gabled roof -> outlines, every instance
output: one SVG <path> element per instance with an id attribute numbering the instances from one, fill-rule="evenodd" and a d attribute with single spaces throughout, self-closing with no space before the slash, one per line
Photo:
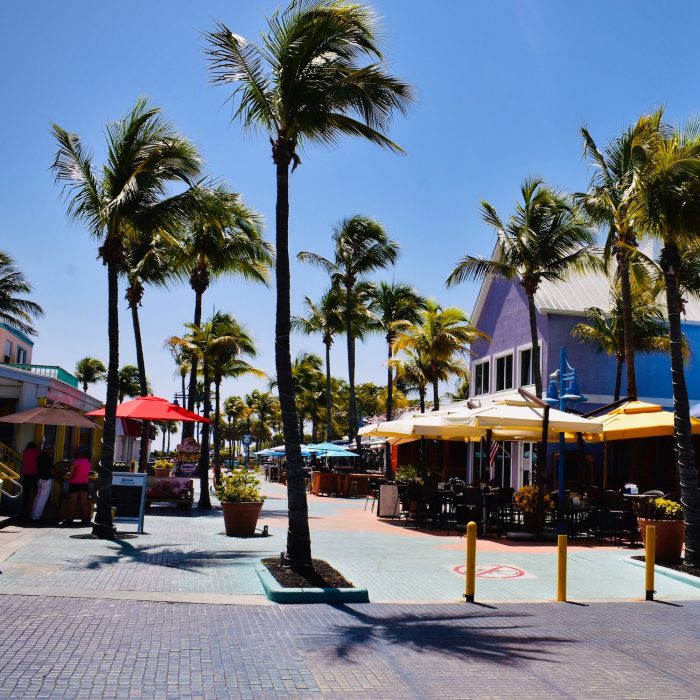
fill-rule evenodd
<path id="1" fill-rule="evenodd" d="M 563 282 L 557 282 L 543 281 L 534 297 L 537 310 L 543 313 L 583 316 L 585 308 L 596 307 L 607 309 L 609 305 L 610 286 L 606 276 L 598 273 L 573 274 L 569 279 Z M 494 277 L 485 279 L 480 289 L 471 317 L 473 323 L 477 323 Z M 685 313 L 681 320 L 686 323 L 700 323 L 700 300 L 692 298 L 686 302 Z M 662 302 L 662 308 L 666 305 Z"/>

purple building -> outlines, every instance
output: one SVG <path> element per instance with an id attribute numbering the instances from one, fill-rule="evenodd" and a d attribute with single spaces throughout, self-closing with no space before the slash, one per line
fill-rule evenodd
<path id="1" fill-rule="evenodd" d="M 608 281 L 603 275 L 577 275 L 563 283 L 543 282 L 535 298 L 543 388 L 546 392 L 548 375 L 558 369 L 560 348 L 566 347 L 570 364 L 577 369 L 580 388 L 587 401 L 575 405 L 576 411 L 585 412 L 613 402 L 616 371 L 616 359 L 571 336 L 571 329 L 585 318 L 584 310 L 591 307 L 610 308 L 610 290 Z M 480 341 L 473 344 L 472 372 L 470 394 L 476 400 L 489 402 L 514 392 L 521 387 L 533 392 L 532 351 L 527 298 L 518 282 L 488 278 L 481 287 L 472 315 L 472 323 L 491 338 L 490 342 Z M 503 442 L 493 464 L 480 443 L 471 444 L 468 459 L 468 479 L 488 474 L 502 485 L 518 488 L 528 481 L 531 468 L 532 443 Z M 636 371 L 639 399 L 672 408 L 671 360 L 666 353 L 636 354 Z M 692 355 L 686 366 L 686 377 L 691 404 L 700 400 L 700 361 L 694 357 L 700 345 L 700 302 L 691 299 L 686 306 L 683 330 L 690 344 Z M 624 370 L 621 396 L 625 396 Z"/>

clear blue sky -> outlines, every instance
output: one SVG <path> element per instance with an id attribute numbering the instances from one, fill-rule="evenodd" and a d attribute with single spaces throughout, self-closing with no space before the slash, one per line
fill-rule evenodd
<path id="1" fill-rule="evenodd" d="M 447 291 L 443 282 L 461 254 L 489 254 L 494 236 L 479 220 L 478 202 L 485 198 L 507 216 L 523 178 L 534 173 L 569 191 L 584 187 L 588 178 L 577 128 L 586 123 L 601 144 L 654 105 L 665 104 L 670 121 L 683 121 L 697 107 L 700 7 L 688 2 L 596 1 L 584 3 L 528 1 L 416 3 L 403 0 L 382 0 L 374 4 L 383 21 L 391 69 L 417 87 L 419 102 L 406 118 L 397 119 L 390 135 L 408 151 L 402 158 L 350 139 L 334 149 L 312 148 L 302 154 L 303 164 L 291 179 L 291 252 L 308 249 L 330 255 L 330 230 L 340 218 L 359 212 L 379 219 L 403 249 L 393 275 L 446 304 L 472 309 L 476 289 L 467 286 Z M 86 231 L 66 221 L 64 204 L 49 170 L 55 148 L 48 131 L 51 121 L 80 134 L 100 163 L 103 153 L 103 125 L 127 112 L 141 94 L 149 97 L 202 151 L 210 174 L 227 180 L 268 221 L 267 236 L 273 239 L 274 175 L 267 139 L 244 134 L 231 122 L 226 89 L 209 85 L 201 34 L 221 19 L 236 33 L 255 39 L 276 4 L 265 0 L 148 2 L 129 0 L 117 2 L 7 0 L 0 4 L 0 60 L 4 68 L 0 124 L 2 163 L 0 170 L 0 245 L 10 253 L 35 287 L 34 298 L 44 306 L 47 316 L 39 322 L 33 361 L 73 368 L 78 358 L 89 355 L 106 359 L 106 276 Z M 161 348 L 165 337 L 180 333 L 193 314 L 193 292 L 183 286 L 166 292 L 147 290 L 142 311 L 147 368 L 156 393 L 170 397 L 177 387 L 172 361 Z M 257 366 L 274 373 L 273 338 L 274 299 L 272 290 L 221 279 L 205 294 L 205 314 L 214 307 L 234 313 L 253 332 L 260 349 Z M 358 381 L 384 382 L 384 347 L 377 337 L 358 349 Z M 296 264 L 293 270 L 293 307 L 300 312 L 303 295 L 317 298 L 326 284 L 322 272 Z M 121 364 L 135 361 L 130 320 L 122 304 Z M 320 339 L 295 337 L 294 350 L 322 351 Z M 347 375 L 341 338 L 334 355 L 334 374 Z M 226 385 L 224 395 L 251 390 L 254 380 Z"/>

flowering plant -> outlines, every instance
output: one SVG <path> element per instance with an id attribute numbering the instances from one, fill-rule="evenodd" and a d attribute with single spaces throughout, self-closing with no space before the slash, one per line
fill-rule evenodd
<path id="1" fill-rule="evenodd" d="M 255 470 L 235 470 L 226 474 L 222 474 L 220 482 L 216 489 L 216 495 L 220 502 L 225 503 L 233 503 L 249 502 L 263 503 L 266 497 L 262 495 L 260 489 L 261 481 L 259 477 L 260 473 Z"/>
<path id="2" fill-rule="evenodd" d="M 653 499 L 642 499 L 635 503 L 633 505 L 638 516 L 644 519 L 653 520 L 681 520 L 683 516 L 683 509 L 681 504 L 669 499 L 663 498 L 655 498 Z"/>
<path id="3" fill-rule="evenodd" d="M 514 495 L 514 503 L 519 509 L 526 513 L 536 513 L 539 490 L 539 486 L 522 486 Z M 544 507 L 549 510 L 554 509 L 555 505 L 549 493 L 544 493 Z"/>
<path id="4" fill-rule="evenodd" d="M 424 481 L 420 475 L 416 466 L 408 464 L 399 466 L 395 474 L 395 482 L 397 483 L 422 485 Z"/>
<path id="5" fill-rule="evenodd" d="M 157 469 L 172 469 L 173 465 L 170 461 L 163 459 L 158 459 L 154 464 L 154 468 Z"/>

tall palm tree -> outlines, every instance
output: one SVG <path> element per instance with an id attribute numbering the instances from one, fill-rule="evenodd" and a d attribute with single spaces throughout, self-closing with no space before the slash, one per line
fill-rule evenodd
<path id="1" fill-rule="evenodd" d="M 176 259 L 179 252 L 178 240 L 164 231 L 155 231 L 143 230 L 125 241 L 125 257 L 123 273 L 127 280 L 126 301 L 131 312 L 141 396 L 146 396 L 148 392 L 147 379 L 140 324 L 139 311 L 145 291 L 145 284 L 161 287 L 165 287 L 176 276 L 173 270 L 172 261 Z M 147 469 L 148 451 L 148 443 L 150 431 L 150 421 L 142 421 L 139 461 L 139 470 L 145 473 Z"/>
<path id="2" fill-rule="evenodd" d="M 676 457 L 685 522 L 685 561 L 695 566 L 700 566 L 700 490 L 692 443 L 687 386 L 684 373 L 680 314 L 679 275 L 683 269 L 682 252 L 688 241 L 697 241 L 700 228 L 700 123 L 691 120 L 682 130 L 664 130 L 662 135 L 657 139 L 644 167 L 631 209 L 632 214 L 640 227 L 664 240 L 660 263 L 664 277 L 670 342 L 675 424 Z"/>
<path id="3" fill-rule="evenodd" d="M 277 403 L 276 397 L 269 391 L 258 391 L 255 401 L 255 407 L 258 423 L 258 434 L 256 440 L 256 446 L 258 450 L 263 449 L 263 441 L 267 419 L 273 415 L 275 411 Z"/>
<path id="4" fill-rule="evenodd" d="M 42 317 L 44 312 L 40 305 L 19 295 L 29 294 L 33 289 L 21 271 L 16 268 L 14 259 L 4 251 L 0 251 L 0 321 L 9 325 L 28 335 L 35 335 L 36 331 L 31 324 L 33 319 Z"/>
<path id="5" fill-rule="evenodd" d="M 231 458 L 233 459 L 235 450 L 235 438 L 238 422 L 244 420 L 247 416 L 247 407 L 240 396 L 230 396 L 224 402 L 224 412 L 226 416 L 229 428 L 229 449 Z"/>
<path id="6" fill-rule="evenodd" d="M 402 323 L 417 324 L 421 322 L 421 310 L 426 309 L 426 300 L 412 286 L 402 283 L 381 281 L 376 287 L 370 308 L 376 316 L 378 328 L 383 333 L 387 343 L 387 384 L 386 421 L 392 420 L 393 399 L 393 369 L 391 362 L 393 355 L 393 345 L 396 338 L 397 326 Z M 387 442 L 385 453 L 385 468 L 387 475 L 391 472 L 391 448 Z"/>
<path id="7" fill-rule="evenodd" d="M 427 361 L 420 348 L 415 349 L 405 348 L 402 352 L 402 356 L 391 359 L 390 363 L 396 372 L 396 379 L 401 382 L 404 392 L 411 391 L 417 391 L 419 396 L 420 413 L 425 413 L 427 388 L 431 381 L 428 376 Z"/>
<path id="8" fill-rule="evenodd" d="M 203 295 L 210 286 L 212 279 L 223 276 L 239 276 L 246 280 L 267 284 L 272 260 L 271 247 L 262 237 L 262 224 L 260 216 L 244 205 L 239 195 L 228 191 L 222 184 L 203 193 L 199 210 L 191 217 L 182 239 L 181 252 L 175 263 L 178 272 L 187 278 L 195 294 L 195 302 L 193 324 L 199 326 L 201 322 Z M 194 356 L 191 365 L 188 400 L 188 410 L 194 409 L 198 371 L 198 360 Z M 194 425 L 189 423 L 189 431 L 193 431 Z"/>
<path id="9" fill-rule="evenodd" d="M 211 358 L 211 370 L 215 391 L 215 413 L 213 434 L 215 475 L 218 483 L 220 466 L 220 434 L 221 420 L 220 391 L 223 378 L 238 378 L 247 374 L 251 374 L 261 378 L 265 376 L 264 372 L 253 367 L 242 356 L 252 357 L 256 356 L 256 348 L 253 340 L 246 329 L 239 324 L 230 314 L 220 313 L 215 316 L 216 322 L 216 337 L 221 338 L 227 336 L 234 342 L 219 343 L 213 350 Z"/>
<path id="10" fill-rule="evenodd" d="M 589 250 L 596 240 L 571 202 L 557 192 L 545 186 L 539 178 L 525 180 L 521 188 L 523 202 L 517 204 L 514 213 L 505 224 L 494 209 L 487 201 L 481 201 L 482 219 L 496 230 L 498 243 L 493 259 L 464 256 L 447 279 L 447 285 L 451 286 L 468 280 L 481 281 L 488 277 L 496 277 L 518 280 L 528 298 L 532 351 L 533 374 L 537 397 L 541 397 L 543 392 L 540 361 L 540 348 L 537 330 L 537 315 L 534 298 L 542 280 L 559 281 L 565 279 L 575 266 L 589 261 Z"/>
<path id="11" fill-rule="evenodd" d="M 138 367 L 131 365 L 124 365 L 119 369 L 118 376 L 118 402 L 122 403 L 125 398 L 134 398 L 141 395 L 140 373 Z M 149 393 L 147 387 L 146 395 Z"/>
<path id="12" fill-rule="evenodd" d="M 305 251 L 298 254 L 298 259 L 312 264 L 326 271 L 332 282 L 345 295 L 345 329 L 347 341 L 348 363 L 348 375 L 350 395 L 349 418 L 349 440 L 355 439 L 358 453 L 360 449 L 360 438 L 358 434 L 358 424 L 357 405 L 355 393 L 355 335 L 353 325 L 353 319 L 359 309 L 358 288 L 367 274 L 385 268 L 394 263 L 398 255 L 398 244 L 389 238 L 381 224 L 366 216 L 356 215 L 341 221 L 335 228 L 332 237 L 334 245 L 334 259 L 330 260 L 320 255 Z"/>
<path id="13" fill-rule="evenodd" d="M 292 329 L 300 331 L 308 335 L 320 332 L 325 348 L 325 359 L 326 381 L 325 397 L 326 409 L 326 441 L 333 440 L 331 377 L 331 348 L 336 335 L 343 332 L 345 328 L 345 322 L 337 289 L 333 286 L 322 295 L 318 304 L 314 303 L 309 297 L 304 297 L 304 304 L 307 310 L 307 316 L 292 316 Z"/>
<path id="14" fill-rule="evenodd" d="M 244 339 L 239 332 L 241 327 L 231 325 L 231 316 L 217 312 L 211 319 L 199 327 L 194 324 L 184 324 L 188 332 L 184 337 L 172 337 L 169 342 L 174 345 L 180 345 L 193 357 L 197 357 L 201 363 L 203 382 L 202 381 L 203 417 L 208 420 L 202 427 L 199 469 L 200 481 L 200 497 L 198 503 L 200 509 L 206 510 L 212 508 L 209 495 L 210 437 L 209 419 L 211 410 L 211 385 L 213 377 L 213 369 L 222 353 L 227 352 L 236 347 L 238 353 L 244 352 L 242 343 L 250 340 L 246 334 Z"/>
<path id="15" fill-rule="evenodd" d="M 107 269 L 108 303 L 108 333 L 109 351 L 104 429 L 96 514 L 93 532 L 98 537 L 113 538 L 115 532 L 112 520 L 111 476 L 114 452 L 119 361 L 118 276 L 124 261 L 124 243 L 135 231 L 165 229 L 179 222 L 189 207 L 189 191 L 166 199 L 164 193 L 170 183 L 188 183 L 199 175 L 201 166 L 198 152 L 188 140 L 181 136 L 164 120 L 158 111 L 141 98 L 126 117 L 107 126 L 107 160 L 98 173 L 79 137 L 54 124 L 52 128 L 58 147 L 53 167 L 57 180 L 64 183 L 68 202 L 67 211 L 70 218 L 85 223 L 91 235 L 100 242 L 99 255 Z"/>
<path id="16" fill-rule="evenodd" d="M 587 322 L 577 324 L 572 330 L 572 335 L 583 341 L 596 345 L 599 351 L 615 357 L 617 362 L 614 401 L 620 399 L 622 372 L 626 357 L 623 328 L 623 306 L 620 292 L 614 289 L 611 298 L 611 305 L 607 311 L 594 307 L 585 310 Z M 633 297 L 632 318 L 632 326 L 635 352 L 649 353 L 668 352 L 670 348 L 667 323 L 656 301 L 655 291 L 645 290 L 638 290 Z M 687 356 L 688 346 L 685 341 L 685 353 Z"/>
<path id="17" fill-rule="evenodd" d="M 395 110 L 403 112 L 412 99 L 412 88 L 385 71 L 374 14 L 367 6 L 341 0 L 312 0 L 292 3 L 281 13 L 277 12 L 270 17 L 262 49 L 236 34 L 223 24 L 207 35 L 210 64 L 216 83 L 236 84 L 233 98 L 238 101 L 235 116 L 248 128 L 261 130 L 270 137 L 277 184 L 276 221 L 276 291 L 275 360 L 284 429 L 288 475 L 289 519 L 286 559 L 293 566 L 311 566 L 311 553 L 305 485 L 294 399 L 289 338 L 290 328 L 289 211 L 289 171 L 300 165 L 299 149 L 305 143 L 334 143 L 344 135 L 357 136 L 394 151 L 402 150 L 384 135 Z"/>
<path id="18" fill-rule="evenodd" d="M 316 436 L 320 402 L 324 392 L 325 384 L 325 378 L 321 370 L 322 362 L 320 357 L 312 353 L 299 353 L 293 363 L 292 370 L 298 415 L 300 436 L 304 436 L 304 424 L 307 418 L 311 420 L 312 426 L 312 443 Z"/>
<path id="19" fill-rule="evenodd" d="M 644 116 L 632 127 L 627 128 L 624 133 L 612 140 L 604 150 L 600 150 L 587 128 L 581 128 L 584 145 L 584 152 L 594 166 L 593 175 L 587 192 L 575 196 L 595 224 L 608 228 L 603 254 L 603 262 L 609 269 L 611 260 L 615 260 L 617 267 L 616 273 L 620 283 L 620 294 L 622 306 L 621 328 L 623 335 L 626 367 L 627 395 L 634 400 L 637 396 L 634 337 L 633 300 L 630 275 L 630 256 L 637 244 L 638 232 L 633 218 L 630 214 L 630 206 L 640 181 L 640 172 L 646 160 L 646 153 L 659 133 L 662 112 L 659 110 L 653 114 Z"/>
<path id="20" fill-rule="evenodd" d="M 87 392 L 89 384 L 104 381 L 106 377 L 107 371 L 102 361 L 96 358 L 86 357 L 81 359 L 76 363 L 75 376 L 83 386 L 84 392 Z"/>
<path id="21" fill-rule="evenodd" d="M 418 323 L 397 322 L 395 330 L 394 351 L 409 350 L 419 354 L 425 363 L 424 372 L 433 389 L 433 411 L 439 410 L 439 382 L 447 380 L 452 377 L 465 378 L 469 375 L 469 370 L 461 358 L 470 355 L 469 345 L 477 340 L 489 338 L 471 324 L 465 312 L 455 307 L 443 308 L 434 300 L 430 299 L 426 303 L 425 309 L 421 311 Z"/>

